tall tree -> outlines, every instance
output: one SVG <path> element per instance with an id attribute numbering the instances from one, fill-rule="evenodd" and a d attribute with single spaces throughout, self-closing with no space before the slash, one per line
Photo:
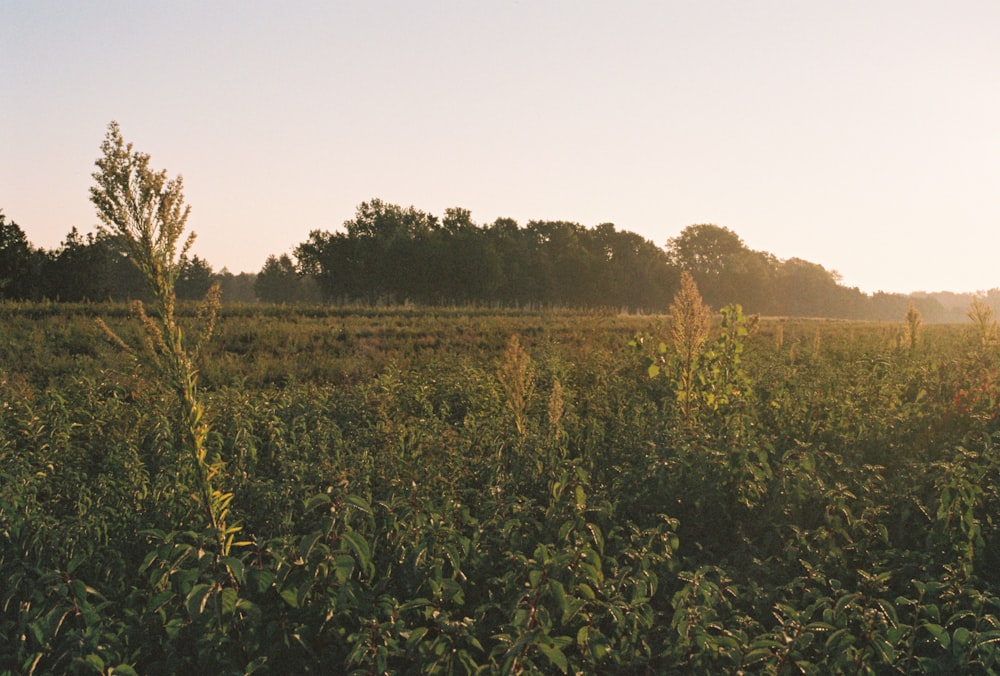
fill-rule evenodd
<path id="1" fill-rule="evenodd" d="M 41 254 L 32 247 L 22 229 L 13 221 L 8 221 L 4 213 L 0 209 L 0 299 L 27 300 L 38 295 Z"/>
<path id="2" fill-rule="evenodd" d="M 735 258 L 748 249 L 738 235 L 728 228 L 710 224 L 699 224 L 687 227 L 676 237 L 669 239 L 667 243 L 667 250 L 670 261 L 680 269 L 689 271 L 698 283 L 698 276 L 710 279 L 723 273 Z"/>
<path id="3" fill-rule="evenodd" d="M 254 283 L 254 290 L 258 299 L 265 302 L 276 303 L 292 303 L 302 299 L 302 287 L 300 277 L 291 258 L 287 254 L 283 254 L 279 257 L 269 256 Z"/>
<path id="4" fill-rule="evenodd" d="M 216 280 L 211 265 L 203 259 L 196 255 L 182 261 L 181 269 L 176 282 L 176 294 L 179 299 L 194 300 L 203 299 Z"/>
<path id="5" fill-rule="evenodd" d="M 791 258 L 782 263 L 780 272 L 779 297 L 783 300 L 782 314 L 794 316 L 840 316 L 832 312 L 838 288 L 836 277 L 822 266 L 797 258 Z M 895 317 L 901 316 L 902 312 L 898 312 Z M 904 303 L 903 312 L 907 309 Z"/>
<path id="6" fill-rule="evenodd" d="M 44 294 L 47 298 L 70 302 L 85 301 L 105 301 L 111 297 L 112 287 L 110 276 L 111 253 L 105 242 L 97 240 L 93 232 L 83 236 L 74 226 L 60 245 L 58 249 L 50 253 L 45 264 L 44 283 Z"/>
<path id="7" fill-rule="evenodd" d="M 371 275 L 372 262 L 365 259 L 357 239 L 345 233 L 333 233 L 326 231 L 315 230 L 309 233 L 309 238 L 295 248 L 294 255 L 298 262 L 298 269 L 300 273 L 312 279 L 318 288 L 323 299 L 329 302 L 346 302 L 355 301 L 369 296 L 368 279 Z"/>

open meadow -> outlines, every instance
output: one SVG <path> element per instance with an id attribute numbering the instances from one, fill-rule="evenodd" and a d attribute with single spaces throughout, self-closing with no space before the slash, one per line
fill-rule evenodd
<path id="1" fill-rule="evenodd" d="M 171 384 L 157 365 L 169 356 L 139 309 L 119 304 L 0 304 L 0 673 L 806 673 L 997 673 L 1000 669 L 1000 350 L 991 316 L 960 326 L 746 318 L 735 307 L 714 315 L 708 336 L 683 335 L 666 315 L 467 309 L 223 306 L 205 343 L 192 352 L 198 383 Z M 177 311 L 186 340 L 213 321 L 184 304 Z"/>

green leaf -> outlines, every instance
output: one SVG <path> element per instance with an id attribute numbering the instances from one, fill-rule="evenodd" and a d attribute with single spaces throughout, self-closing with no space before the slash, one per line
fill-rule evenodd
<path id="1" fill-rule="evenodd" d="M 976 640 L 976 647 L 1000 642 L 1000 630 L 990 630 L 978 634 Z"/>
<path id="2" fill-rule="evenodd" d="M 878 636 L 873 639 L 872 643 L 884 662 L 889 665 L 895 664 L 896 656 L 896 652 L 892 645 L 883 637 Z"/>
<path id="3" fill-rule="evenodd" d="M 237 591 L 231 587 L 227 587 L 221 591 L 221 612 L 227 616 L 232 615 L 235 611 L 239 596 Z"/>
<path id="4" fill-rule="evenodd" d="M 599 554 L 604 554 L 605 542 L 603 534 L 599 526 L 591 523 L 587 523 L 587 529 L 590 531 Z"/>
<path id="5" fill-rule="evenodd" d="M 342 538 L 346 541 L 355 554 L 362 569 L 367 572 L 372 563 L 370 546 L 362 535 L 354 531 L 349 531 L 342 534 Z"/>
<path id="6" fill-rule="evenodd" d="M 273 585 L 275 578 L 274 571 L 268 568 L 258 569 L 252 567 L 246 576 L 250 584 L 251 588 L 255 589 L 259 593 L 263 593 Z"/>
<path id="7" fill-rule="evenodd" d="M 771 648 L 755 648 L 746 653 L 743 657 L 742 661 L 742 665 L 747 666 L 751 666 L 764 661 L 772 657 L 773 654 Z"/>
<path id="8" fill-rule="evenodd" d="M 355 507 L 365 513 L 370 515 L 372 512 L 372 508 L 369 502 L 364 498 L 355 494 L 349 494 L 344 499 L 345 503 Z"/>
<path id="9" fill-rule="evenodd" d="M 325 535 L 323 532 L 318 531 L 307 534 L 300 539 L 298 546 L 298 553 L 303 559 L 307 559 L 316 543 Z"/>
<path id="10" fill-rule="evenodd" d="M 243 584 L 245 577 L 245 571 L 243 563 L 240 559 L 233 557 L 221 557 L 220 562 L 226 566 L 232 576 L 239 584 Z"/>
<path id="11" fill-rule="evenodd" d="M 295 587 L 288 587 L 281 590 L 280 593 L 281 598 L 287 602 L 291 607 L 299 608 L 298 591 Z"/>
<path id="12" fill-rule="evenodd" d="M 595 661 L 601 661 L 610 651 L 610 643 L 607 637 L 597 629 L 593 629 L 590 634 L 589 641 L 590 649 Z"/>
<path id="13" fill-rule="evenodd" d="M 198 584 L 193 587 L 187 596 L 185 602 L 189 617 L 193 620 L 197 620 L 203 612 L 212 590 L 211 586 L 207 584 Z"/>
<path id="14" fill-rule="evenodd" d="M 421 626 L 422 627 L 417 627 L 411 631 L 409 636 L 406 641 L 407 647 L 414 647 L 428 632 L 428 628 Z"/>
<path id="15" fill-rule="evenodd" d="M 922 626 L 935 638 L 942 648 L 946 649 L 950 648 L 951 638 L 947 631 L 944 628 L 937 624 L 931 623 L 924 623 Z"/>
<path id="16" fill-rule="evenodd" d="M 174 617 L 168 621 L 164 627 L 164 630 L 168 637 L 173 640 L 177 638 L 182 630 L 186 625 L 185 621 L 179 617 Z"/>
<path id="17" fill-rule="evenodd" d="M 355 566 L 355 562 L 354 558 L 348 555 L 341 554 L 334 556 L 335 575 L 339 583 L 347 582 L 353 572 Z"/>
<path id="18" fill-rule="evenodd" d="M 327 507 L 331 504 L 331 499 L 329 495 L 324 493 L 320 493 L 312 496 L 304 505 L 304 511 L 307 512 L 323 507 Z"/>
<path id="19" fill-rule="evenodd" d="M 566 673 L 568 669 L 568 661 L 564 653 L 554 645 L 543 643 L 539 643 L 537 646 L 540 652 L 557 668 L 563 673 Z"/>
<path id="20" fill-rule="evenodd" d="M 953 648 L 957 650 L 963 649 L 969 642 L 971 638 L 971 632 L 964 627 L 957 627 L 952 633 L 951 639 Z"/>
<path id="21" fill-rule="evenodd" d="M 562 622 L 566 622 L 569 614 L 565 592 L 563 585 L 557 580 L 551 580 L 548 586 L 558 609 Z"/>

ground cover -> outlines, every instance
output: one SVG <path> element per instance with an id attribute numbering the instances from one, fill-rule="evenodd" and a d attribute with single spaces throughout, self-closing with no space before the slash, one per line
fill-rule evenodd
<path id="1" fill-rule="evenodd" d="M 218 491 L 231 497 L 226 518 L 239 532 L 225 550 L 200 515 L 178 398 L 149 364 L 128 356 L 95 321 L 100 319 L 130 346 L 143 343 L 137 310 L 121 305 L 5 304 L 0 313 L 0 671 L 99 673 L 530 673 L 993 673 L 1000 668 L 1000 482 L 997 347 L 989 322 L 944 326 L 746 318 L 736 310 L 712 314 L 711 329 L 686 372 L 667 316 L 479 309 L 224 307 L 197 363 L 209 457 L 219 459 Z M 179 325 L 194 334 L 200 321 L 195 306 L 178 306 Z"/>

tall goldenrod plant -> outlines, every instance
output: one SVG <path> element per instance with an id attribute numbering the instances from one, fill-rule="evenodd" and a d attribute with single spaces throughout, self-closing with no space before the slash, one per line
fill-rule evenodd
<path id="1" fill-rule="evenodd" d="M 506 404 L 512 415 L 519 436 L 523 437 L 526 433 L 527 429 L 528 408 L 533 397 L 535 388 L 534 368 L 530 356 L 521 344 L 518 336 L 514 333 L 509 340 L 498 371 L 498 378 L 506 396 Z"/>
<path id="2" fill-rule="evenodd" d="M 181 176 L 168 180 L 166 172 L 150 169 L 150 155 L 133 150 L 133 144 L 124 142 L 118 123 L 111 122 L 101 147 L 102 155 L 96 162 L 97 170 L 92 174 L 96 184 L 89 190 L 101 222 L 122 240 L 129 257 L 148 281 L 155 301 L 154 317 L 147 315 L 141 303 L 135 303 L 135 310 L 142 322 L 145 335 L 143 342 L 155 370 L 178 397 L 185 445 L 190 452 L 200 506 L 208 525 L 217 535 L 221 555 L 227 555 L 238 527 L 227 524 L 228 510 L 232 495 L 216 488 L 225 465 L 218 457 L 210 458 L 206 442 L 210 428 L 197 387 L 198 372 L 193 359 L 212 332 L 220 295 L 217 284 L 209 293 L 201 312 L 202 332 L 193 352 L 189 352 L 175 314 L 175 285 L 195 236 L 192 232 L 180 243 L 191 208 L 185 204 Z M 128 346 L 116 335 L 117 344 Z"/>
<path id="3" fill-rule="evenodd" d="M 967 317 L 973 322 L 973 333 L 983 347 L 987 346 L 996 342 L 998 333 L 998 326 L 997 321 L 994 317 L 994 312 L 991 306 L 984 300 L 978 296 L 974 296 L 967 312 Z"/>
<path id="4" fill-rule="evenodd" d="M 916 348 L 918 341 L 919 330 L 922 323 L 922 315 L 911 300 L 905 317 L 906 327 L 906 334 L 908 341 L 910 351 Z"/>
<path id="5" fill-rule="evenodd" d="M 689 272 L 683 271 L 680 278 L 680 287 L 669 308 L 669 334 L 677 359 L 677 395 L 684 424 L 690 423 L 696 399 L 696 380 L 698 364 L 710 331 L 710 309 L 703 302 L 695 281 Z"/>

